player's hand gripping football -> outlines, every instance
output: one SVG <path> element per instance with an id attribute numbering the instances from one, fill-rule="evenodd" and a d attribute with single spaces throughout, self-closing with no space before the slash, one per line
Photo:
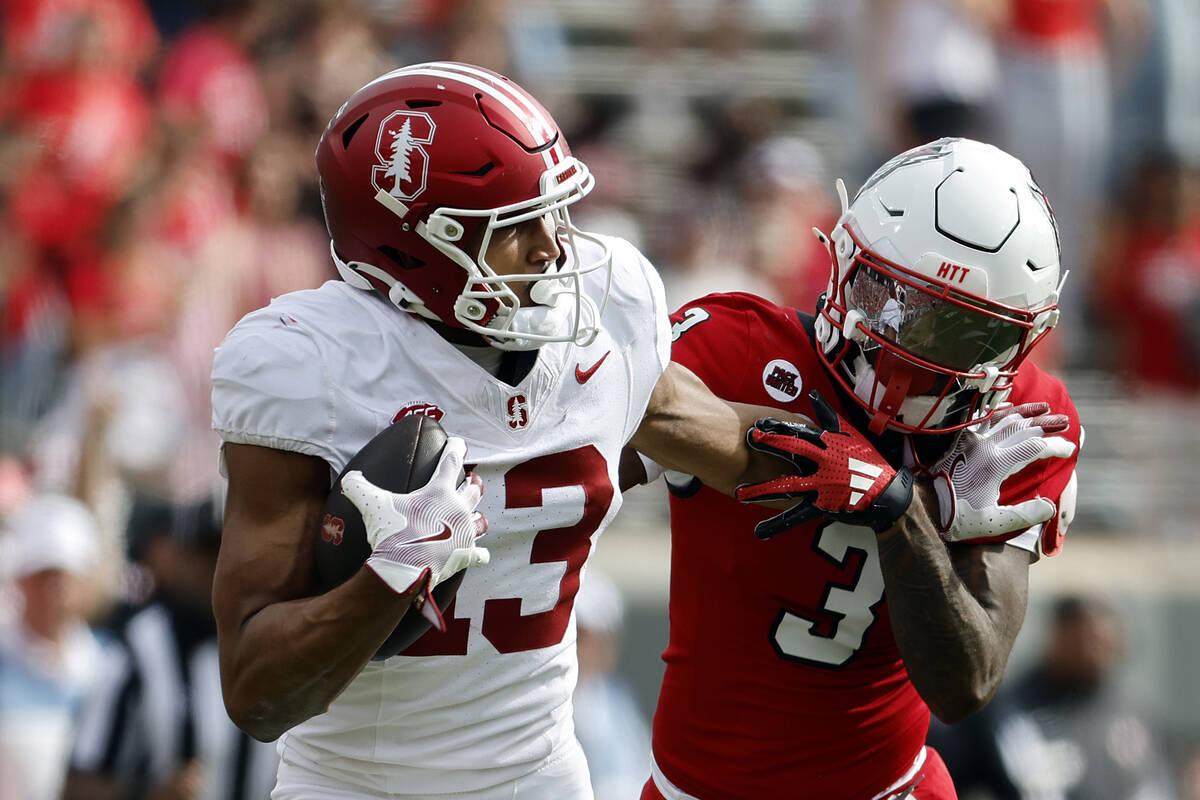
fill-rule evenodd
<path id="1" fill-rule="evenodd" d="M 1038 459 L 1071 457 L 1076 445 L 1061 436 L 1047 436 L 1067 429 L 1070 421 L 1066 415 L 1050 413 L 1050 404 L 1041 402 L 1001 408 L 988 419 L 959 433 L 952 448 L 930 471 L 939 502 L 939 529 L 946 542 L 1014 535 L 1051 518 L 1057 511 L 1053 502 L 1039 497 L 1010 506 L 1000 504 L 1000 489 L 1004 481 Z"/>
<path id="2" fill-rule="evenodd" d="M 788 460 L 800 472 L 761 483 L 737 487 L 737 500 L 761 502 L 790 499 L 800 500 L 795 506 L 758 524 L 754 533 L 761 539 L 768 539 L 783 531 L 817 518 L 831 519 L 870 527 L 878 533 L 890 528 L 908 510 L 913 494 L 913 476 L 907 468 L 894 469 L 862 434 L 843 420 L 817 391 L 810 392 L 819 427 L 770 419 L 759 419 L 746 435 L 750 448 Z"/>
<path id="3" fill-rule="evenodd" d="M 487 522 L 482 513 L 475 510 L 482 496 L 482 482 L 473 473 L 459 486 L 455 486 L 466 451 L 465 441 L 458 437 L 449 437 L 433 475 L 427 485 L 408 493 L 394 493 L 371 484 L 358 469 L 347 473 L 341 480 L 342 492 L 359 510 L 372 551 L 365 564 L 396 593 L 403 595 L 419 592 L 413 603 L 438 630 L 446 630 L 432 593 L 433 587 L 462 569 L 487 564 L 490 556 L 488 550 L 475 544 L 475 540 L 487 531 Z"/>

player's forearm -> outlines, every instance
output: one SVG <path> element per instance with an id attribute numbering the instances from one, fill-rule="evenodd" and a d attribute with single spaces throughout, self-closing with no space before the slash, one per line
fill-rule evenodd
<path id="1" fill-rule="evenodd" d="M 660 417 L 642 429 L 631 443 L 641 452 L 668 469 L 676 470 L 697 476 L 708 486 L 730 495 L 750 470 L 750 452 L 744 443 L 744 433 L 756 417 L 738 415 L 732 405 L 728 405 L 717 412 L 683 418 Z"/>
<path id="2" fill-rule="evenodd" d="M 324 711 L 364 667 L 411 605 L 411 598 L 397 596 L 365 567 L 349 580 L 324 595 L 268 605 L 249 617 L 234 633 L 221 632 L 222 678 L 227 711 L 238 726 L 258 740 L 271 741 L 292 727 Z"/>
<path id="3" fill-rule="evenodd" d="M 731 496 L 739 484 L 764 481 L 787 472 L 787 465 L 778 459 L 749 449 L 745 441 L 746 431 L 761 417 L 808 421 L 800 416 L 765 407 L 728 402 L 713 395 L 694 373 L 673 362 L 657 384 L 642 423 L 629 444 L 666 468 L 694 475 L 710 487 Z"/>
<path id="4" fill-rule="evenodd" d="M 927 514 L 916 508 L 889 531 L 879 537 L 878 544 L 892 628 L 912 683 L 932 710 L 943 721 L 953 723 L 985 706 L 997 689 L 1024 613 L 1024 585 L 1006 577 L 1003 586 L 991 585 L 984 560 L 958 569 Z M 928 509 L 932 494 L 925 485 L 919 483 L 913 505 L 923 502 Z M 975 545 L 971 547 L 1003 549 L 1004 545 Z"/>

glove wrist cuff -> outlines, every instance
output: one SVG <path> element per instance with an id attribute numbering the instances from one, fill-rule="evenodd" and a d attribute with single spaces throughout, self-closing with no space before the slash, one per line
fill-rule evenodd
<path id="1" fill-rule="evenodd" d="M 422 585 L 431 582 L 432 570 L 428 567 L 420 568 L 391 561 L 373 555 L 365 561 L 365 566 L 369 569 L 395 593 L 402 597 L 408 597 L 416 594 L 422 589 Z"/>
<path id="2" fill-rule="evenodd" d="M 948 477 L 944 472 L 932 476 L 932 486 L 936 495 L 938 508 L 938 517 L 937 524 L 939 533 L 945 536 L 949 531 L 956 514 L 956 500 L 955 493 Z"/>
<path id="3" fill-rule="evenodd" d="M 906 513 L 912 502 L 914 478 L 908 467 L 901 467 L 885 489 L 879 495 L 864 514 L 863 522 L 874 530 L 876 534 L 881 534 L 891 528 Z"/>

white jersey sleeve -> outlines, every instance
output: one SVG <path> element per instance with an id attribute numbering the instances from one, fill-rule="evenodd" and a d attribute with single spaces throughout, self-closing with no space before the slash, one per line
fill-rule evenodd
<path id="1" fill-rule="evenodd" d="M 213 374 L 213 427 L 225 441 L 256 445 L 297 452 L 329 459 L 330 452 L 320 444 L 329 439 L 331 399 L 319 348 L 305 329 L 283 323 L 278 315 L 265 308 L 248 316 L 235 327 L 215 352 Z M 286 397 L 286 403 L 274 402 Z"/>
<path id="2" fill-rule="evenodd" d="M 639 400 L 629 408 L 624 436 L 627 442 L 636 431 L 648 405 L 651 392 L 670 360 L 670 322 L 663 284 L 660 276 L 650 261 L 627 240 L 608 237 L 613 259 L 612 280 L 608 304 L 603 317 L 603 324 L 614 340 L 623 343 L 630 350 L 627 363 L 634 366 L 630 373 L 632 391 L 630 396 Z"/>
<path id="3" fill-rule="evenodd" d="M 347 459 L 345 440 L 365 442 L 376 432 L 379 420 L 347 413 L 339 381 L 344 381 L 345 355 L 341 340 L 348 339 L 357 343 L 355 326 L 330 322 L 329 318 L 361 316 L 364 309 L 348 303 L 345 289 L 332 281 L 319 289 L 296 292 L 277 298 L 271 305 L 244 316 L 215 351 L 212 378 L 213 427 L 223 441 L 262 446 L 320 457 L 338 471 Z"/>

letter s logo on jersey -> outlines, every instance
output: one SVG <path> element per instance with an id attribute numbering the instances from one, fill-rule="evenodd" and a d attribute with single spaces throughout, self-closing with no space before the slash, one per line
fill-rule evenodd
<path id="1" fill-rule="evenodd" d="M 509 428 L 513 430 L 519 430 L 525 428 L 528 423 L 529 417 L 529 404 L 527 398 L 524 394 L 516 394 L 509 397 L 506 403 L 506 418 Z"/>
<path id="2" fill-rule="evenodd" d="M 385 118 L 378 131 L 375 152 L 380 164 L 372 168 L 372 182 L 374 187 L 401 201 L 412 201 L 425 190 L 429 165 L 428 153 L 421 145 L 433 143 L 436 126 L 428 113 L 408 110 L 397 110 Z"/>

